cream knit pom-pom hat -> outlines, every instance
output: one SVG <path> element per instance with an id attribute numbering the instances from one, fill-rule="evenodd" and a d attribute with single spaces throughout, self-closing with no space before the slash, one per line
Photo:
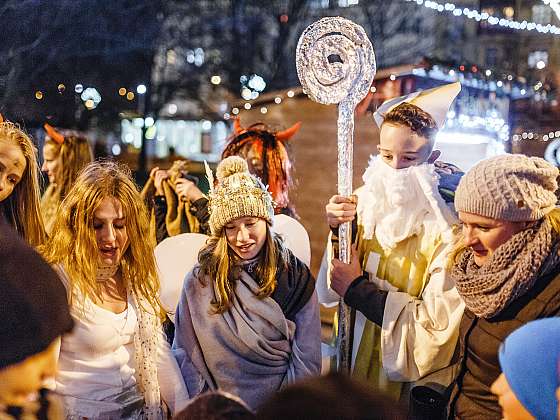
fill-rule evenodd
<path id="1" fill-rule="evenodd" d="M 209 195 L 209 205 L 210 215 L 209 224 L 212 235 L 219 236 L 224 226 L 233 220 L 243 217 L 258 217 L 264 219 L 271 225 L 274 212 L 273 203 L 271 195 L 267 189 L 258 178 L 250 174 L 245 160 L 237 156 L 232 156 L 223 160 L 218 166 L 216 173 L 218 184 Z"/>

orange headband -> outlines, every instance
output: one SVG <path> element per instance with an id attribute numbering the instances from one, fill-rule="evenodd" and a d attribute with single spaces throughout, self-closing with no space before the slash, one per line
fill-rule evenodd
<path id="1" fill-rule="evenodd" d="M 291 127 L 285 130 L 274 133 L 275 137 L 280 141 L 284 142 L 288 140 L 299 130 L 301 126 L 301 122 L 297 122 Z M 241 126 L 240 117 L 235 117 L 233 126 L 235 135 L 238 135 L 247 130 Z"/>
<path id="2" fill-rule="evenodd" d="M 44 128 L 49 137 L 59 145 L 63 144 L 64 140 L 65 140 L 64 136 L 57 131 L 52 126 L 45 122 L 44 127 Z"/>

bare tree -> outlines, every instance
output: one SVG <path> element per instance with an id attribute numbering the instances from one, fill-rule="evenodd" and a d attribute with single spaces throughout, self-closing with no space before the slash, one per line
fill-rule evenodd
<path id="1" fill-rule="evenodd" d="M 154 41 L 158 36 L 161 18 L 160 1 L 146 0 L 113 0 L 109 7 L 104 0 L 59 0 L 46 2 L 34 0 L 5 0 L 0 7 L 0 18 L 2 22 L 0 50 L 0 99 L 3 107 L 12 116 L 41 121 L 50 116 L 59 123 L 76 126 L 74 111 L 84 109 L 74 96 L 74 84 L 94 85 L 101 93 L 103 99 L 99 107 L 89 114 L 102 117 L 114 114 L 114 108 L 133 105 L 122 101 L 117 92 L 119 86 L 129 87 L 137 80 L 148 80 L 154 51 Z M 34 100 L 34 93 L 38 89 L 43 93 L 43 100 Z M 65 84 L 65 89 L 57 89 L 60 83 Z"/>

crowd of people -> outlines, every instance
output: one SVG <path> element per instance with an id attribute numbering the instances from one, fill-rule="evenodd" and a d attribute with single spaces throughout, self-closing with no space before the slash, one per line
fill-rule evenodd
<path id="1" fill-rule="evenodd" d="M 169 169 L 154 168 L 141 193 L 126 166 L 109 160 L 95 161 L 86 135 L 46 125 L 42 162 L 50 184 L 41 197 L 37 149 L 32 138 L 15 123 L 0 119 L 0 408 L 0 419 L 272 419 L 276 418 L 337 419 L 555 419 L 559 417 L 560 375 L 560 211 L 557 207 L 558 169 L 541 158 L 507 154 L 480 161 L 466 173 L 440 160 L 434 139 L 461 87 L 458 82 L 386 101 L 373 115 L 381 133 L 378 149 L 363 175 L 364 184 L 350 198 L 334 194 L 325 206 L 326 222 L 331 229 L 317 281 L 289 235 L 281 235 L 275 226 L 285 217 L 298 218 L 287 194 L 292 183 L 287 143 L 301 124 L 276 133 L 260 123 L 243 129 L 238 119 L 215 174 L 207 167 L 209 189 L 206 193 L 191 175 L 188 161 L 175 161 Z M 331 306 L 342 301 L 353 310 L 350 377 L 343 374 L 322 375 L 320 304 Z M 163 278 L 154 251 L 159 243 L 194 234 L 206 237 L 194 250 L 197 259 L 183 274 L 172 309 L 162 303 Z M 338 260 L 338 226 L 352 223 L 351 262 Z"/>

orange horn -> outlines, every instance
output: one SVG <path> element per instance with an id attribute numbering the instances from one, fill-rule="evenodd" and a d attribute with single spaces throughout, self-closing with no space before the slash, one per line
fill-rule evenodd
<path id="1" fill-rule="evenodd" d="M 290 139 L 300 128 L 301 126 L 301 122 L 297 122 L 291 127 L 285 130 L 277 132 L 276 134 L 276 138 L 281 141 L 286 141 Z"/>
<path id="2" fill-rule="evenodd" d="M 241 127 L 240 118 L 241 117 L 235 117 L 234 120 L 233 129 L 234 127 L 234 133 L 235 135 L 239 135 L 244 129 Z"/>
<path id="3" fill-rule="evenodd" d="M 3 123 L 5 121 L 3 116 L 4 115 L 0 114 L 0 123 Z"/>
<path id="4" fill-rule="evenodd" d="M 64 136 L 57 131 L 56 131 L 54 127 L 53 127 L 47 123 L 44 123 L 44 128 L 49 137 L 54 141 L 59 144 L 62 144 L 64 141 Z"/>

